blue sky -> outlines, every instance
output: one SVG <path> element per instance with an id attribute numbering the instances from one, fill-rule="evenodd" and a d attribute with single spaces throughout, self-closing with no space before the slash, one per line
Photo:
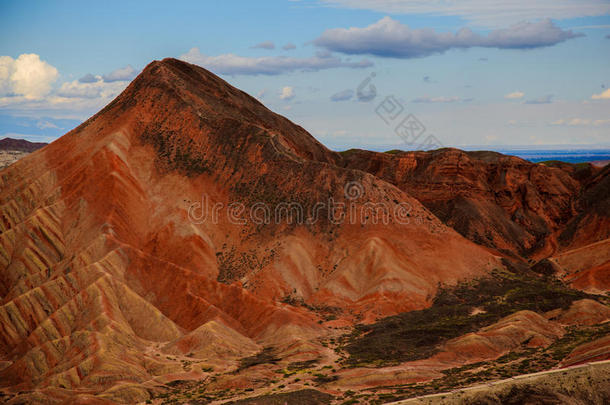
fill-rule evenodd
<path id="1" fill-rule="evenodd" d="M 423 137 L 432 135 L 444 146 L 499 148 L 503 145 L 569 145 L 610 146 L 610 0 L 458 0 L 450 1 L 393 0 L 209 1 L 147 2 L 9 1 L 0 2 L 0 135 L 50 141 L 71 129 L 112 100 L 149 61 L 175 56 L 206 67 L 261 100 L 266 106 L 298 123 L 331 148 L 369 147 L 375 149 L 416 147 L 418 143 L 405 144 L 395 131 L 402 118 L 412 114 L 426 128 Z M 358 99 L 357 88 L 372 73 L 376 96 L 370 100 Z M 390 98 L 402 112 L 393 121 L 379 115 Z"/>

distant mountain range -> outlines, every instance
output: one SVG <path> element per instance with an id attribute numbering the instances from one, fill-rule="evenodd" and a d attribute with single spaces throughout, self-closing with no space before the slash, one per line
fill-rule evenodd
<path id="1" fill-rule="evenodd" d="M 47 145 L 46 143 L 34 143 L 26 140 L 9 138 L 8 137 L 0 140 L 0 170 L 11 165 L 28 154 Z"/>
<path id="2" fill-rule="evenodd" d="M 22 139 L 16 139 L 7 137 L 0 140 L 0 151 L 15 151 L 26 152 L 30 153 L 43 147 L 47 145 L 47 143 L 37 142 L 32 142 Z"/>

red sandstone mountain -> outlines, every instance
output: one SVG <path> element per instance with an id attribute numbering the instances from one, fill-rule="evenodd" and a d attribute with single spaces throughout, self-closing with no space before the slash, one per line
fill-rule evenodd
<path id="1" fill-rule="evenodd" d="M 343 166 L 366 171 L 393 184 L 415 197 L 447 224 L 472 241 L 496 249 L 500 252 L 525 258 L 546 257 L 568 247 L 576 247 L 610 238 L 609 167 L 601 170 L 591 165 L 554 164 L 552 168 L 544 164 L 535 164 L 522 159 L 493 152 L 467 152 L 448 148 L 427 152 L 380 153 L 358 150 L 345 151 Z"/>
<path id="2" fill-rule="evenodd" d="M 600 232 L 585 237 L 587 245 L 607 235 L 607 213 L 595 197 L 605 194 L 606 176 L 601 172 L 582 181 L 564 170 L 529 164 L 516 158 L 448 150 L 392 156 L 362 152 L 347 157 L 328 150 L 304 130 L 202 68 L 172 59 L 153 62 L 113 102 L 73 131 L 0 172 L 0 385 L 14 402 L 115 401 L 130 403 L 146 400 L 166 382 L 177 380 L 206 381 L 210 389 L 265 387 L 287 366 L 312 361 L 338 368 L 338 356 L 322 340 L 350 331 L 354 323 L 371 323 L 382 317 L 430 307 L 440 284 L 450 285 L 507 270 L 497 251 L 524 256 L 555 240 L 552 236 L 574 223 L 575 231 L 565 236 L 566 246 L 577 247 L 581 227 L 601 227 Z M 522 312 L 481 329 L 475 338 L 491 342 L 490 356 L 499 356 L 529 340 L 526 327 L 536 324 L 536 342 L 544 346 L 563 334 L 563 323 L 544 333 L 546 323 L 541 314 Z M 318 221 L 307 221 L 296 212 L 261 225 L 244 214 L 260 204 L 273 208 L 297 202 L 305 214 L 318 212 Z M 470 347 L 467 339 L 445 341 L 443 351 L 427 365 L 430 377 L 439 374 L 453 347 Z M 329 219 L 329 200 L 362 214 L 340 222 Z M 243 209 L 236 216 L 247 221 L 245 225 L 229 219 L 229 206 L 238 203 Z M 506 339 L 506 330 L 517 327 L 516 338 Z M 213 204 L 222 204 L 217 217 L 212 216 Z M 386 212 L 405 214 L 384 221 Z"/>
<path id="3" fill-rule="evenodd" d="M 339 156 L 325 148 L 301 128 L 265 108 L 262 104 L 203 69 L 173 59 L 151 63 L 120 96 L 96 115 L 43 150 L 30 155 L 3 171 L 1 178 L 0 291 L 2 295 L 0 342 L 5 365 L 0 380 L 18 390 L 49 387 L 46 395 L 61 395 L 52 390 L 89 390 L 108 398 L 136 400 L 148 397 L 143 387 L 120 385 L 126 381 L 143 384 L 154 376 L 181 372 L 180 363 L 166 360 L 166 353 L 195 353 L 200 360 L 213 361 L 223 352 L 223 368 L 265 346 L 293 344 L 325 333 L 316 313 L 280 302 L 284 299 L 301 300 L 309 307 L 329 307 L 345 320 L 374 318 L 427 306 L 439 283 L 452 283 L 502 266 L 497 258 L 442 224 L 414 198 L 372 175 L 336 166 Z M 318 202 L 332 198 L 345 203 L 344 186 L 351 181 L 361 184 L 363 196 L 354 203 L 385 203 L 390 209 L 402 203 L 411 207 L 409 214 L 424 220 L 403 224 L 348 223 L 336 225 L 323 218 L 315 224 L 233 224 L 222 214 L 217 221 L 194 223 L 188 217 L 189 207 L 206 195 L 210 203 L 243 202 L 248 208 L 256 203 L 300 202 L 307 212 Z"/>
<path id="4" fill-rule="evenodd" d="M 425 152 L 380 153 L 360 150 L 351 150 L 343 153 L 343 166 L 368 172 L 393 184 L 418 199 L 440 219 L 464 236 L 478 244 L 488 247 L 508 256 L 540 263 L 534 269 L 560 275 L 577 288 L 602 293 L 610 288 L 610 167 L 599 168 L 589 164 L 576 165 L 565 163 L 535 164 L 522 159 L 493 152 L 467 152 L 448 148 Z"/>

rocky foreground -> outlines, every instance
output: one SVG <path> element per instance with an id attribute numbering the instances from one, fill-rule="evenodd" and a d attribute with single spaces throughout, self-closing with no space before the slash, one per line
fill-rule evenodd
<path id="1" fill-rule="evenodd" d="M 424 152 L 377 153 L 365 151 L 332 152 L 302 129 L 202 68 L 172 59 L 152 62 L 112 103 L 73 131 L 0 172 L 0 386 L 6 403 L 109 403 L 166 402 L 199 403 L 237 401 L 241 403 L 376 403 L 393 401 L 517 375 L 610 359 L 608 289 L 610 285 L 610 170 L 589 165 L 542 165 L 490 152 L 464 152 L 453 149 Z M 610 400 L 606 390 L 599 389 L 599 396 L 586 401 Z"/>

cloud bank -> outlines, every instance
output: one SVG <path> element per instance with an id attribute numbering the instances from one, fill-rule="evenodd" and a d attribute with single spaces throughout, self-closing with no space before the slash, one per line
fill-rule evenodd
<path id="1" fill-rule="evenodd" d="M 439 33 L 427 28 L 421 29 L 413 29 L 389 17 L 385 17 L 377 22 L 366 27 L 337 28 L 324 31 L 321 36 L 313 41 L 315 45 L 334 51 L 349 54 L 368 54 L 383 57 L 388 57 L 408 59 L 440 54 L 452 49 L 464 49 L 474 47 L 480 47 L 504 49 L 529 49 L 552 46 L 570 39 L 582 36 L 569 30 L 563 30 L 557 26 L 548 18 L 534 23 L 522 22 L 505 29 L 494 30 L 485 36 L 475 33 L 470 28 L 463 28 L 455 33 Z"/>
<path id="2" fill-rule="evenodd" d="M 94 75 L 89 73 L 77 80 L 69 82 L 64 82 L 57 91 L 56 95 L 63 98 L 80 98 L 85 99 L 106 98 L 111 97 L 117 94 L 127 85 L 127 82 L 132 80 L 139 72 L 130 65 L 115 70 L 107 74 L 101 75 Z"/>
<path id="3" fill-rule="evenodd" d="M 93 83 L 98 81 L 99 79 L 99 77 L 97 77 L 90 73 L 89 73 L 85 75 L 78 80 L 81 83 Z"/>
<path id="4" fill-rule="evenodd" d="M 373 66 L 372 62 L 366 59 L 357 62 L 347 61 L 325 52 L 320 52 L 316 55 L 308 58 L 295 58 L 283 56 L 253 57 L 245 57 L 232 54 L 224 54 L 216 56 L 209 56 L 200 52 L 198 48 L 193 48 L 188 52 L 178 57 L 185 61 L 199 65 L 218 74 L 235 75 L 275 75 L 299 71 L 317 71 L 325 69 L 338 68 L 365 68 Z"/>
<path id="5" fill-rule="evenodd" d="M 137 72 L 133 67 L 129 65 L 105 75 L 94 75 L 89 73 L 76 80 L 64 82 L 57 86 L 53 86 L 59 77 L 58 70 L 35 54 L 22 54 L 16 59 L 6 56 L 0 56 L 0 109 L 23 114 L 39 113 L 44 112 L 50 116 L 75 117 L 84 117 L 97 110 L 107 103 L 124 89 Z"/>
<path id="6" fill-rule="evenodd" d="M 296 95 L 293 88 L 294 87 L 286 86 L 281 89 L 279 98 L 286 101 L 293 99 Z"/>
<path id="7" fill-rule="evenodd" d="M 505 95 L 504 98 L 507 99 L 520 99 L 524 97 L 525 93 L 524 93 L 520 91 L 516 91 Z"/>
<path id="8" fill-rule="evenodd" d="M 139 73 L 130 65 L 118 69 L 108 74 L 102 76 L 102 78 L 105 82 L 110 83 L 120 81 L 130 81 Z"/>
<path id="9" fill-rule="evenodd" d="M 330 100 L 336 102 L 343 101 L 347 101 L 351 99 L 354 95 L 354 91 L 350 89 L 346 89 L 348 90 L 341 91 L 334 94 L 330 97 Z"/>
<path id="10" fill-rule="evenodd" d="M 59 76 L 57 69 L 46 62 L 41 60 L 38 54 L 22 54 L 16 60 L 9 56 L 0 56 L 0 97 L 7 96 L 21 96 L 29 100 L 33 100 L 42 98 L 50 92 L 53 84 Z"/>
<path id="11" fill-rule="evenodd" d="M 265 49 L 270 50 L 275 49 L 275 45 L 274 42 L 270 41 L 264 41 L 253 46 L 250 48 L 257 49 Z"/>
<path id="12" fill-rule="evenodd" d="M 606 90 L 599 94 L 594 94 L 590 97 L 593 99 L 597 99 L 595 100 L 602 99 L 610 99 L 610 89 L 606 89 Z"/>
<path id="13" fill-rule="evenodd" d="M 610 14 L 610 3 L 605 0 L 463 0 L 455 1 L 437 0 L 320 0 L 324 3 L 339 7 L 362 9 L 367 9 L 390 14 L 422 14 L 458 16 L 478 26 L 491 27 L 505 26 L 526 20 L 535 20 L 544 18 L 561 19 L 591 16 L 598 16 Z"/>

